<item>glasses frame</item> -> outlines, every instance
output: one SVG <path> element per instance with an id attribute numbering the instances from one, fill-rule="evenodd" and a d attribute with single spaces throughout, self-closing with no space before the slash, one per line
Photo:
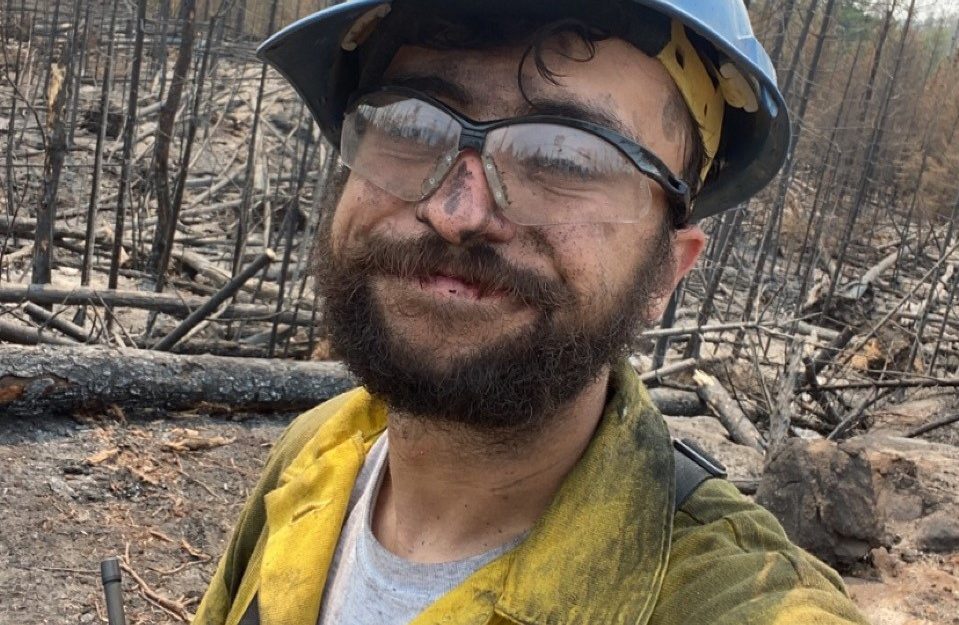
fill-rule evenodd
<path id="1" fill-rule="evenodd" d="M 439 100 L 417 90 L 398 86 L 380 86 L 358 91 L 348 100 L 344 116 L 353 113 L 364 97 L 380 93 L 391 94 L 419 100 L 444 112 L 457 122 L 461 129 L 457 155 L 470 148 L 481 154 L 485 147 L 487 136 L 493 131 L 507 126 L 538 123 L 565 126 L 592 134 L 614 147 L 630 160 L 638 171 L 658 184 L 663 190 L 673 214 L 673 226 L 678 229 L 688 224 L 692 199 L 692 192 L 689 184 L 674 174 L 662 160 L 642 145 L 607 127 L 580 119 L 562 116 L 537 114 L 480 122 L 467 117 Z"/>

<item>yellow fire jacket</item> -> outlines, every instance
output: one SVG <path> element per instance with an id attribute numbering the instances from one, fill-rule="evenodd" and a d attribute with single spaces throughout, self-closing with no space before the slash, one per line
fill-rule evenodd
<path id="1" fill-rule="evenodd" d="M 485 566 L 422 613 L 411 625 L 838 625 L 867 623 L 847 597 L 839 575 L 789 541 L 770 513 L 741 496 L 730 483 L 716 479 L 707 481 L 674 513 L 674 456 L 666 426 L 631 367 L 623 365 L 614 377 L 615 390 L 594 439 L 526 540 L 515 549 Z M 250 497 L 193 622 L 197 625 L 238 625 L 255 600 L 261 625 L 315 625 L 327 573 L 345 518 L 350 492 L 369 448 L 386 427 L 386 407 L 359 388 L 324 404 L 296 419 L 276 444 L 261 478 Z"/>

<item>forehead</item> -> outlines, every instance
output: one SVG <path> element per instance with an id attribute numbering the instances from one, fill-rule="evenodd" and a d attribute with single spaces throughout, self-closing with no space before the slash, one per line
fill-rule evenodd
<path id="1" fill-rule="evenodd" d="M 525 114 L 537 109 L 562 110 L 563 105 L 595 114 L 591 120 L 609 126 L 657 151 L 669 160 L 673 139 L 665 137 L 661 127 L 663 112 L 671 98 L 679 97 L 677 88 L 661 63 L 628 43 L 616 38 L 597 42 L 593 53 L 581 42 L 566 38 L 547 41 L 541 48 L 541 60 L 552 76 L 552 81 L 538 70 L 534 52 L 527 57 L 529 46 L 525 45 L 473 50 L 439 50 L 414 46 L 401 47 L 384 74 L 384 82 L 407 83 L 447 102 L 468 116 L 481 121 Z"/>

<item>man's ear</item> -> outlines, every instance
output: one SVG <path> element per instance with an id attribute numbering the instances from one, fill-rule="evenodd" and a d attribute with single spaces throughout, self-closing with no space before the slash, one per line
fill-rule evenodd
<path id="1" fill-rule="evenodd" d="M 675 264 L 671 291 L 676 288 L 681 279 L 685 277 L 696 264 L 706 244 L 706 235 L 700 227 L 694 224 L 676 231 L 673 243 Z"/>
<path id="2" fill-rule="evenodd" d="M 662 317 L 669 300 L 679 283 L 691 270 L 698 260 L 706 244 L 706 235 L 698 225 L 692 225 L 675 231 L 672 242 L 674 263 L 672 269 L 672 274 L 665 283 L 666 289 L 661 297 L 655 300 L 649 310 L 650 316 L 649 323 L 655 323 Z"/>

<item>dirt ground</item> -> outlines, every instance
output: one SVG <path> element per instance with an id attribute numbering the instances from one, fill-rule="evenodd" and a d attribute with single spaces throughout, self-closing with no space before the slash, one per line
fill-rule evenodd
<path id="1" fill-rule="evenodd" d="M 866 615 L 872 625 L 959 625 L 959 553 L 948 556 L 922 555 L 916 556 L 913 562 L 896 562 L 894 570 L 885 570 L 881 573 L 873 572 L 861 578 L 846 578 L 847 587 L 853 599 Z"/>
<path id="2" fill-rule="evenodd" d="M 272 444 L 290 418 L 255 418 L 239 421 L 193 415 L 148 420 L 139 415 L 125 415 L 126 423 L 113 416 L 81 422 L 66 417 L 0 422 L 0 597 L 0 624 L 105 623 L 102 593 L 99 582 L 99 560 L 121 554 L 146 586 L 141 586 L 126 572 L 124 585 L 128 624 L 162 624 L 183 622 L 196 608 L 248 491 L 256 479 Z M 145 598 L 152 593 L 172 601 L 163 607 Z"/>
<path id="3" fill-rule="evenodd" d="M 212 573 L 243 501 L 260 471 L 272 443 L 293 416 L 245 418 L 186 415 L 151 418 L 147 416 L 114 414 L 87 419 L 53 418 L 0 421 L 0 559 L 0 625 L 106 623 L 98 571 L 100 559 L 121 554 L 138 579 L 125 572 L 124 592 L 129 625 L 181 623 L 189 620 Z M 854 598 L 875 625 L 959 625 L 959 556 L 912 555 L 909 560 L 847 580 Z"/>

